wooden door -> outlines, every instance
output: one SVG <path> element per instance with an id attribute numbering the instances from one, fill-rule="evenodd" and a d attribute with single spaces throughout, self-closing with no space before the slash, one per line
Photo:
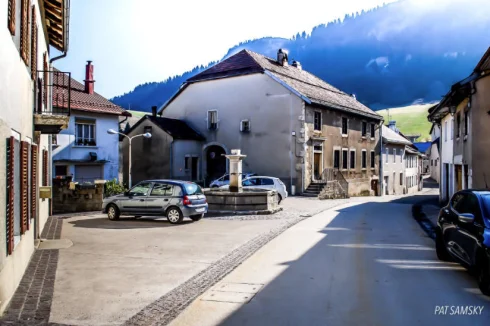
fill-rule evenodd
<path id="1" fill-rule="evenodd" d="M 321 160 L 322 154 L 320 153 L 314 153 L 314 176 L 316 180 L 319 180 L 321 177 Z"/>
<path id="2" fill-rule="evenodd" d="M 457 191 L 459 191 L 463 189 L 462 180 L 462 166 L 460 165 L 455 165 L 456 175 L 457 187 Z"/>

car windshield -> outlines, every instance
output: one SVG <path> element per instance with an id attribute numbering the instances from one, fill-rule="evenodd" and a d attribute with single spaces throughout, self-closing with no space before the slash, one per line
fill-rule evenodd
<path id="1" fill-rule="evenodd" d="M 482 196 L 483 202 L 483 206 L 484 216 L 488 219 L 490 219 L 490 195 L 488 194 Z"/>
<path id="2" fill-rule="evenodd" d="M 203 194 L 201 187 L 199 185 L 192 183 L 187 183 L 189 184 L 185 184 L 185 188 L 188 195 L 194 195 Z"/>

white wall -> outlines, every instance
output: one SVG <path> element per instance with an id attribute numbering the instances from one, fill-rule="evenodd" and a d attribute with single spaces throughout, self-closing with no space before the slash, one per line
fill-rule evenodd
<path id="1" fill-rule="evenodd" d="M 108 129 L 119 130 L 118 115 L 100 114 L 72 110 L 69 125 L 67 129 L 61 131 L 57 136 L 57 141 L 58 145 L 53 151 L 53 161 L 62 159 L 83 160 L 88 160 L 90 152 L 97 152 L 97 160 L 107 160 L 111 162 L 104 164 L 104 179 L 107 180 L 117 179 L 119 170 L 119 136 L 106 134 Z M 96 119 L 96 146 L 75 146 L 75 120 L 77 117 L 82 118 L 87 118 Z M 74 180 L 76 180 L 74 165 L 71 165 L 69 170 L 74 176 Z"/>
<path id="2" fill-rule="evenodd" d="M 12 135 L 12 130 L 20 134 L 21 140 L 31 142 L 35 140 L 33 129 L 33 87 L 34 83 L 31 78 L 30 66 L 26 66 L 19 53 L 20 31 L 20 1 L 17 1 L 16 34 L 12 37 L 7 27 L 8 9 L 7 1 L 2 1 L 0 5 L 0 314 L 3 312 L 21 279 L 34 250 L 34 227 L 21 236 L 20 241 L 15 247 L 12 255 L 6 256 L 6 215 L 6 139 Z M 38 27 L 38 51 L 37 66 L 38 70 L 42 70 L 43 64 L 43 54 L 47 48 L 47 44 L 44 38 L 43 27 L 39 9 L 36 15 L 37 19 L 36 23 Z M 38 207 L 39 228 L 41 231 L 48 217 L 48 200 L 39 200 Z M 48 136 L 44 135 L 40 138 L 39 151 L 48 148 Z M 39 154 L 38 178 L 38 184 L 41 184 L 42 156 Z M 31 4 L 39 8 L 38 0 L 30 0 Z"/>
<path id="3" fill-rule="evenodd" d="M 453 143 L 454 139 L 451 129 L 453 117 L 449 114 L 442 119 L 441 124 L 441 138 L 440 169 L 440 197 L 441 201 L 445 201 L 449 199 L 445 194 L 446 184 L 448 184 L 449 194 L 450 198 L 454 192 L 454 186 L 453 177 L 454 173 L 453 160 Z M 444 164 L 448 164 L 449 170 L 449 178 L 450 179 L 446 180 L 446 175 L 444 171 Z M 445 126 L 447 122 L 447 136 L 446 138 Z"/>
<path id="4" fill-rule="evenodd" d="M 433 179 L 439 183 L 440 182 L 440 178 L 441 162 L 438 147 L 436 143 L 435 143 L 431 145 L 430 156 L 430 166 L 431 178 Z"/>
<path id="5" fill-rule="evenodd" d="M 269 175 L 281 178 L 290 190 L 291 178 L 297 190 L 301 188 L 301 167 L 296 165 L 302 161 L 294 156 L 294 137 L 290 136 L 293 130 L 298 136 L 304 126 L 304 121 L 299 121 L 299 117 L 304 114 L 303 101 L 295 95 L 290 93 L 286 88 L 263 73 L 243 76 L 196 83 L 187 87 L 163 112 L 164 117 L 180 119 L 184 120 L 193 128 L 202 134 L 206 139 L 205 144 L 214 143 L 224 145 L 228 151 L 232 149 L 241 149 L 243 154 L 247 155 L 243 163 L 243 170 L 265 175 Z M 219 127 L 217 131 L 208 131 L 207 126 L 207 110 L 218 110 Z M 251 133 L 240 133 L 240 122 L 244 119 L 249 119 L 251 124 Z M 204 172 L 206 161 L 201 166 Z M 200 155 L 205 156 L 204 150 Z"/>

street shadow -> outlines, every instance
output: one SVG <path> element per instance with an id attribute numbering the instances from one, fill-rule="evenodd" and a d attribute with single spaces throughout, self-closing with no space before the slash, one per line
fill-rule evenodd
<path id="1" fill-rule="evenodd" d="M 106 218 L 95 218 L 81 219 L 67 222 L 75 227 L 86 228 L 111 229 L 136 229 L 155 228 L 176 227 L 187 224 L 193 223 L 193 221 L 191 220 L 184 219 L 181 224 L 172 224 L 165 219 L 162 219 L 162 217 L 144 217 L 140 218 L 128 217 L 121 217 L 119 220 L 113 221 Z"/>
<path id="2" fill-rule="evenodd" d="M 222 321 L 220 325 L 371 325 L 488 325 L 490 314 L 490 300 L 479 293 L 475 281 L 468 272 L 456 264 L 442 262 L 437 259 L 433 242 L 421 233 L 417 224 L 411 217 L 410 208 L 396 203 L 378 203 L 373 202 L 339 209 L 334 219 L 318 230 L 319 238 L 303 229 L 314 224 L 311 220 L 303 222 L 304 227 L 288 234 L 287 242 L 298 244 L 287 248 L 279 248 L 280 244 L 288 246 L 282 242 L 274 244 L 277 256 L 272 257 L 272 267 L 259 271 L 260 266 L 254 268 L 256 275 L 251 275 L 249 279 L 268 283 L 247 303 L 242 305 Z M 484 305 L 483 315 L 469 318 L 434 315 L 434 308 L 441 305 Z M 293 251 L 293 256 L 299 258 L 289 261 L 281 261 L 281 255 L 291 256 L 288 251 Z M 279 273 L 270 281 L 266 277 Z M 303 253 L 298 248 L 310 248 Z M 326 220 L 331 212 L 322 215 Z"/>
<path id="3" fill-rule="evenodd" d="M 439 184 L 435 180 L 431 178 L 428 178 L 423 180 L 423 188 L 428 189 L 439 189 Z"/>

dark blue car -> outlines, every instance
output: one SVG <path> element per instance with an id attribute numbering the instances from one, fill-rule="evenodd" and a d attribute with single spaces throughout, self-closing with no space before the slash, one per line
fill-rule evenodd
<path id="1" fill-rule="evenodd" d="M 456 192 L 446 207 L 443 207 L 439 213 L 438 224 L 436 231 L 436 249 L 438 258 L 444 261 L 455 260 L 475 274 L 477 276 L 480 289 L 484 295 L 490 295 L 490 190 L 465 190 Z"/>

